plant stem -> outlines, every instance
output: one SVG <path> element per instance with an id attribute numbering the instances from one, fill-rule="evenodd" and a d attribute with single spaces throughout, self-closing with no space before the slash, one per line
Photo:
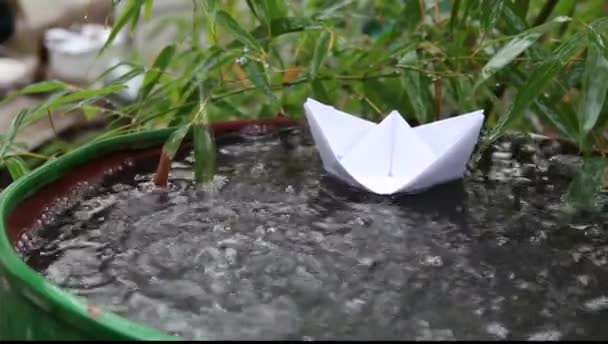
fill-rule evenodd
<path id="1" fill-rule="evenodd" d="M 543 24 L 549 17 L 553 11 L 556 6 L 558 2 L 557 0 L 547 0 L 544 5 L 539 14 L 534 21 L 533 26 L 537 26 Z"/>

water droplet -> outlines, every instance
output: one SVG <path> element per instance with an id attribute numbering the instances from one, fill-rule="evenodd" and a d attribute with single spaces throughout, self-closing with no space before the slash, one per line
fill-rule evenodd
<path id="1" fill-rule="evenodd" d="M 434 256 L 426 255 L 422 260 L 422 265 L 428 266 L 441 267 L 443 264 L 442 258 L 439 256 Z"/>
<path id="2" fill-rule="evenodd" d="M 587 301 L 584 305 L 587 310 L 594 312 L 608 310 L 608 297 L 604 296 L 601 296 Z"/>
<path id="3" fill-rule="evenodd" d="M 495 322 L 494 322 L 487 325 L 486 330 L 488 333 L 497 337 L 500 339 L 504 339 L 508 336 L 509 330 L 502 325 L 502 324 Z"/>

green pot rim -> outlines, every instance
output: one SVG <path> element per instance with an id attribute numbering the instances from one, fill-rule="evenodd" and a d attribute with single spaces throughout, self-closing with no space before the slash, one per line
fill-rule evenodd
<path id="1" fill-rule="evenodd" d="M 94 337 L 102 336 L 115 339 L 132 340 L 182 340 L 182 338 L 171 336 L 159 330 L 125 318 L 114 313 L 103 310 L 93 318 L 90 314 L 89 305 L 85 299 L 74 295 L 56 286 L 26 264 L 18 255 L 8 237 L 7 217 L 17 205 L 45 186 L 53 182 L 70 170 L 109 153 L 130 149 L 143 149 L 162 145 L 175 128 L 168 128 L 118 136 L 90 143 L 36 169 L 8 186 L 0 195 L 0 243 L 0 279 L 4 273 L 10 283 L 18 282 L 22 287 L 19 291 L 31 301 L 44 305 L 54 314 L 51 316 L 58 318 L 85 333 L 89 333 Z"/>

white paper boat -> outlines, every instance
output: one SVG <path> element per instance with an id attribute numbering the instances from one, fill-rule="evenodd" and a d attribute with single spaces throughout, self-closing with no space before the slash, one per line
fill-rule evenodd
<path id="1" fill-rule="evenodd" d="M 412 128 L 397 111 L 393 111 L 379 123 L 374 123 L 341 111 L 312 99 L 307 99 L 304 105 L 305 112 L 310 129 L 324 167 L 330 174 L 352 185 L 377 194 L 386 195 L 398 193 L 415 193 L 439 184 L 462 178 L 466 171 L 466 166 L 478 140 L 484 118 L 483 109 L 473 112 L 419 126 Z"/>

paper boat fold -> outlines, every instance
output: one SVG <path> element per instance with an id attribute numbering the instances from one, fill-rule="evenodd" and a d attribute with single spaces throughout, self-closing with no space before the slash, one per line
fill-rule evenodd
<path id="1" fill-rule="evenodd" d="M 412 193 L 463 177 L 466 170 L 466 166 L 478 140 L 484 117 L 483 110 L 476 111 L 412 128 L 397 111 L 393 111 L 378 124 L 341 111 L 312 99 L 307 99 L 304 105 L 306 117 L 325 170 L 332 175 L 352 185 L 376 194 L 387 195 L 398 193 Z"/>

